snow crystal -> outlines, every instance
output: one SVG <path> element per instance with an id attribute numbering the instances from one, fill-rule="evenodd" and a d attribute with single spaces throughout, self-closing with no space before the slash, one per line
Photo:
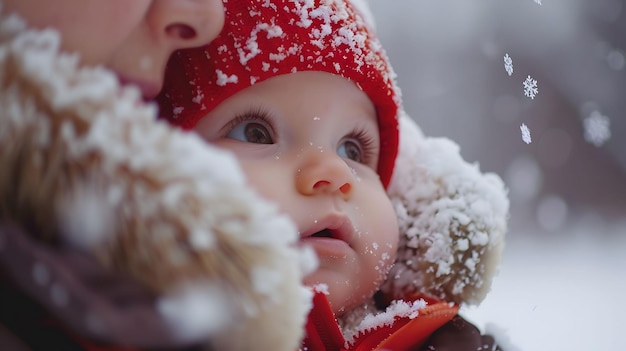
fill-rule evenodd
<path id="1" fill-rule="evenodd" d="M 583 120 L 584 136 L 585 140 L 590 143 L 598 147 L 603 145 L 607 141 L 610 139 L 611 135 L 610 125 L 610 121 L 608 117 L 603 115 L 599 112 L 594 110 L 588 117 Z"/>
<path id="2" fill-rule="evenodd" d="M 259 31 L 266 31 L 268 39 L 276 37 L 279 37 L 283 35 L 283 31 L 281 27 L 276 25 L 272 25 L 265 23 L 260 23 L 253 29 L 249 37 L 246 41 L 245 48 L 239 47 L 237 49 L 239 56 L 240 63 L 245 66 L 248 62 L 250 60 L 258 55 L 261 51 L 259 48 L 257 40 Z"/>
<path id="3" fill-rule="evenodd" d="M 204 95 L 202 91 L 198 88 L 196 92 L 196 93 L 192 99 L 192 103 L 193 102 L 197 104 L 200 104 L 204 98 Z M 223 80 L 223 85 L 230 82 L 236 83 L 237 81 L 236 77 L 234 78 L 234 82 L 232 81 L 233 77 L 234 76 L 228 77 L 226 75 L 220 76 L 218 72 L 218 80 L 217 84 L 219 85 L 220 84 L 220 80 Z M 221 73 L 221 71 L 217 70 L 218 71 Z"/>
<path id="4" fill-rule="evenodd" d="M 532 140 L 531 141 L 531 136 L 529 128 L 523 123 L 522 124 L 520 127 L 520 128 L 522 135 L 522 139 L 526 144 L 530 144 Z"/>
<path id="5" fill-rule="evenodd" d="M 112 208 L 107 201 L 108 197 L 103 195 L 98 191 L 93 189 L 97 187 L 90 188 L 88 184 L 81 189 L 76 189 L 66 197 L 59 207 L 60 224 L 62 228 L 63 238 L 69 244 L 81 249 L 89 249 L 100 244 L 107 239 L 110 233 L 114 232 L 115 218 Z"/>
<path id="6" fill-rule="evenodd" d="M 324 38 L 332 33 L 332 30 L 330 25 L 333 12 L 332 8 L 328 6 L 320 6 L 320 7 L 309 12 L 310 17 L 316 19 L 321 18 L 325 23 L 321 25 L 321 29 L 313 29 L 310 35 L 312 39 L 312 43 L 316 44 L 321 49 L 323 49 L 323 45 L 322 43 Z"/>
<path id="7" fill-rule="evenodd" d="M 172 111 L 175 116 L 177 116 L 181 114 L 184 110 L 184 107 L 180 106 L 182 107 L 174 107 Z"/>
<path id="8" fill-rule="evenodd" d="M 209 232 L 200 229 L 193 231 L 190 235 L 189 242 L 193 248 L 200 251 L 209 249 L 213 247 L 215 240 L 214 236 Z"/>
<path id="9" fill-rule="evenodd" d="M 206 284 L 200 284 L 181 288 L 174 294 L 160 299 L 157 304 L 158 311 L 165 317 L 178 337 L 182 340 L 188 340 L 192 341 L 200 338 L 204 338 L 221 330 L 232 322 L 231 319 L 232 314 L 233 302 L 225 292 L 212 285 Z"/>
<path id="10" fill-rule="evenodd" d="M 269 55 L 269 59 L 278 63 L 286 59 L 287 58 L 287 54 L 283 53 L 279 53 L 275 54 L 274 53 L 270 53 Z"/>
<path id="11" fill-rule="evenodd" d="M 529 98 L 534 99 L 534 98 L 538 93 L 537 81 L 534 79 L 529 75 L 523 83 L 524 91 L 524 95 Z"/>
<path id="12" fill-rule="evenodd" d="M 220 86 L 224 86 L 229 83 L 238 83 L 238 79 L 237 75 L 234 74 L 229 76 L 219 69 L 216 69 L 217 79 L 216 85 Z"/>
<path id="13" fill-rule="evenodd" d="M 167 208 L 176 209 L 180 208 L 181 204 L 185 201 L 184 198 L 186 194 L 187 190 L 184 184 L 176 183 L 165 186 L 161 194 L 162 205 Z"/>
<path id="14" fill-rule="evenodd" d="M 300 249 L 300 255 L 298 255 L 300 267 L 301 272 L 306 276 L 307 275 L 314 272 L 318 267 L 319 263 L 317 255 L 312 247 L 308 246 L 305 246 Z"/>
<path id="15" fill-rule="evenodd" d="M 542 0 L 534 0 L 534 2 L 540 5 L 542 5 Z"/>
<path id="16" fill-rule="evenodd" d="M 337 73 L 341 73 L 341 65 L 339 63 L 335 62 L 334 64 L 333 62 L 333 65 Z"/>
<path id="17" fill-rule="evenodd" d="M 280 285 L 283 280 L 282 272 L 277 270 L 273 268 L 258 267 L 253 270 L 252 274 L 252 278 L 253 284 L 255 291 L 267 296 L 275 298 L 279 296 L 274 293 Z"/>
<path id="18" fill-rule="evenodd" d="M 465 265 L 470 271 L 474 271 L 475 270 L 478 263 L 478 259 L 474 258 L 469 258 L 465 261 Z"/>
<path id="19" fill-rule="evenodd" d="M 228 46 L 224 44 L 225 45 L 222 45 L 217 49 L 220 54 L 224 53 L 228 51 Z M 209 58 L 208 55 L 207 53 L 207 58 Z"/>
<path id="20" fill-rule="evenodd" d="M 261 27 L 261 28 L 267 31 L 267 37 L 268 39 L 276 37 L 280 37 L 284 34 L 283 33 L 282 27 L 281 27 L 277 25 L 269 25 Z"/>
<path id="21" fill-rule="evenodd" d="M 321 283 L 314 286 L 313 287 L 313 291 L 318 293 L 322 293 L 326 295 L 329 295 L 328 286 L 327 284 Z"/>
<path id="22" fill-rule="evenodd" d="M 464 251 L 468 250 L 469 246 L 469 240 L 466 238 L 460 238 L 462 239 L 458 239 L 456 243 L 457 249 L 460 251 Z"/>
<path id="23" fill-rule="evenodd" d="M 264 4 L 263 3 L 263 7 L 271 8 L 275 11 L 277 11 L 277 6 L 269 0 L 266 0 Z"/>
<path id="24" fill-rule="evenodd" d="M 507 52 L 504 57 L 504 65 L 505 69 L 509 76 L 511 76 L 513 73 L 513 64 L 512 59 Z"/>
<path id="25" fill-rule="evenodd" d="M 345 331 L 346 348 L 350 346 L 360 334 L 368 332 L 370 330 L 383 326 L 391 326 L 397 318 L 404 318 L 415 319 L 419 314 L 419 310 L 424 308 L 428 304 L 422 299 L 411 302 L 397 300 L 393 301 L 386 310 L 375 315 L 371 314 L 366 315 L 357 327 L 353 329 Z"/>
<path id="26" fill-rule="evenodd" d="M 254 217 L 248 219 L 248 225 L 256 229 L 253 236 L 245 233 L 240 233 L 250 242 L 262 244 L 291 244 L 297 240 L 297 230 L 295 225 L 287 215 L 281 214 L 277 214 L 277 208 L 274 204 L 258 202 L 252 206 L 251 213 Z"/>
<path id="27" fill-rule="evenodd" d="M 470 234 L 470 241 L 473 246 L 486 246 L 489 242 L 489 236 L 487 233 L 480 231 L 475 231 L 471 233 Z"/>

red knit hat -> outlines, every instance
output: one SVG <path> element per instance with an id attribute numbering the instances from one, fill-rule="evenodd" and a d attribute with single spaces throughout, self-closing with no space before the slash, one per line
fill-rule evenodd
<path id="1" fill-rule="evenodd" d="M 348 0 L 224 0 L 225 24 L 221 33 L 210 45 L 200 48 L 180 51 L 174 55 L 168 65 L 164 87 L 159 99 L 162 116 L 171 123 L 186 129 L 192 129 L 199 120 L 227 98 L 254 84 L 279 75 L 302 71 L 321 71 L 341 76 L 352 81 L 365 92 L 376 107 L 381 143 L 378 171 L 382 183 L 386 187 L 390 181 L 398 149 L 398 108 L 400 104 L 400 95 L 394 80 L 395 75 L 379 42 L 363 18 Z"/>

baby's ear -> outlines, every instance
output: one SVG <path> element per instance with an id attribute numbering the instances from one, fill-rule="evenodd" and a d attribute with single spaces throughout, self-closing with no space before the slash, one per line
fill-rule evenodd
<path id="1" fill-rule="evenodd" d="M 507 224 L 509 205 L 506 189 L 500 177 L 491 173 L 482 173 L 477 165 L 468 163 L 460 157 L 458 145 L 449 139 L 425 137 L 414 121 L 402 112 L 400 122 L 400 148 L 393 176 L 388 191 L 398 217 L 400 232 L 400 240 L 396 262 L 382 288 L 383 293 L 392 299 L 402 298 L 411 293 L 418 293 L 462 304 L 480 304 L 489 290 L 501 256 Z"/>

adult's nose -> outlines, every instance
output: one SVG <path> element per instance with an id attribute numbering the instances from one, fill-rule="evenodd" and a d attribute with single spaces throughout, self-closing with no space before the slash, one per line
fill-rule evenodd
<path id="1" fill-rule="evenodd" d="M 296 188 L 301 194 L 309 196 L 310 195 L 334 193 L 338 194 L 347 199 L 352 192 L 354 177 L 352 171 L 346 162 L 339 156 L 334 153 L 326 152 L 320 152 L 323 150 L 312 150 L 306 155 L 296 171 Z"/>
<path id="2" fill-rule="evenodd" d="M 223 27 L 224 21 L 224 12 L 222 0 L 156 0 L 150 9 L 149 21 L 151 26 L 156 29 L 163 39 L 167 41 L 172 50 L 195 47 L 207 44 L 217 36 Z"/>

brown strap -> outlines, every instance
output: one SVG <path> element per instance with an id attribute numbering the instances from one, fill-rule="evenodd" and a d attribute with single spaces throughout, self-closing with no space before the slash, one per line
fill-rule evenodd
<path id="1" fill-rule="evenodd" d="M 179 348 L 193 345 L 191 340 L 179 340 L 172 332 L 166 321 L 156 308 L 157 297 L 137 281 L 107 269 L 85 253 L 51 246 L 34 239 L 18 227 L 5 222 L 0 224 L 0 267 L 14 283 L 17 289 L 42 307 L 72 333 L 110 344 L 121 345 L 131 345 L 141 348 Z"/>

